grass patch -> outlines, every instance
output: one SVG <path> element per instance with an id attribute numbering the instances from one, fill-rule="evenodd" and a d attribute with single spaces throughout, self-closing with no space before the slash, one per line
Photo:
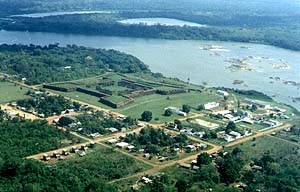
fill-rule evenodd
<path id="1" fill-rule="evenodd" d="M 82 157 L 76 157 L 72 158 L 56 163 L 58 169 L 63 169 L 64 172 L 71 172 L 77 175 L 82 175 L 82 173 L 87 174 L 92 177 L 96 177 L 107 182 L 115 179 L 119 179 L 145 170 L 151 168 L 149 165 L 147 165 L 125 155 L 118 153 L 111 149 L 102 146 L 98 146 L 90 152 L 88 152 L 86 156 Z"/>
<path id="2" fill-rule="evenodd" d="M 164 109 L 170 106 L 181 108 L 183 104 L 187 104 L 193 107 L 197 107 L 200 103 L 201 104 L 211 101 L 216 101 L 220 99 L 217 95 L 197 92 L 192 92 L 190 93 L 186 93 L 167 96 L 159 95 L 155 94 L 142 97 L 136 98 L 134 103 L 119 109 L 117 111 L 121 112 L 121 113 L 129 115 L 136 118 L 140 118 L 141 114 L 145 111 L 150 111 L 153 113 L 153 117 L 152 122 L 155 123 L 162 123 L 174 120 L 182 117 L 175 114 L 169 117 L 163 116 L 165 110 Z M 155 120 L 156 117 L 159 120 Z"/>
<path id="3" fill-rule="evenodd" d="M 26 93 L 29 89 L 9 82 L 0 82 L 0 89 L 1 87 L 0 96 L 0 103 L 6 103 L 15 101 L 29 98 L 30 96 L 25 95 Z"/>
<path id="4" fill-rule="evenodd" d="M 260 158 L 265 153 L 269 153 L 274 157 L 276 157 L 276 159 L 285 159 L 290 157 L 288 156 L 293 156 L 294 153 L 295 155 L 295 151 L 298 147 L 290 143 L 277 139 L 273 137 L 265 136 L 257 138 L 253 141 L 249 141 L 236 146 L 228 149 L 230 150 L 236 147 L 239 147 L 243 152 L 244 156 L 248 159 L 256 158 Z M 300 163 L 299 159 L 298 157 L 298 163 Z"/>

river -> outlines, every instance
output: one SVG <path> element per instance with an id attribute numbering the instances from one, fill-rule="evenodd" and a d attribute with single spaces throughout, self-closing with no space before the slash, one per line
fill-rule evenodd
<path id="1" fill-rule="evenodd" d="M 295 83 L 300 83 L 300 52 L 297 52 L 266 45 L 227 42 L 205 41 L 199 41 L 148 39 L 136 38 L 114 37 L 75 35 L 67 35 L 51 33 L 29 32 L 11 32 L 2 30 L 0 33 L 0 43 L 15 44 L 31 44 L 46 45 L 52 43 L 58 43 L 62 46 L 69 44 L 73 44 L 97 48 L 114 49 L 131 54 L 137 57 L 147 64 L 153 72 L 160 72 L 166 76 L 177 77 L 183 80 L 190 78 L 192 83 L 199 84 L 207 84 L 207 86 L 221 86 L 242 89 L 251 89 L 263 92 L 272 97 L 277 101 L 289 104 L 299 109 L 300 102 L 293 102 L 293 97 L 300 97 L 300 92 L 299 87 Z M 239 64 L 243 64 L 243 68 L 235 68 Z M 240 84 L 232 84 L 236 80 L 240 80 L 235 82 Z"/>

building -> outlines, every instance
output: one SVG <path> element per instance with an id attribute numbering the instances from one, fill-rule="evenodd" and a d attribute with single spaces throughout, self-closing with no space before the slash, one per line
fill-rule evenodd
<path id="1" fill-rule="evenodd" d="M 267 109 L 271 109 L 272 108 L 271 105 L 263 103 L 263 102 L 257 100 L 253 100 L 249 99 L 245 98 L 247 99 L 244 99 L 244 102 L 251 105 L 254 105 L 260 108 Z"/>
<path id="2" fill-rule="evenodd" d="M 233 131 L 232 131 L 228 134 L 230 135 L 234 137 L 236 138 L 234 139 L 238 139 L 242 138 L 242 135 L 240 133 Z"/>
<path id="3" fill-rule="evenodd" d="M 219 103 L 215 102 L 209 102 L 211 103 L 204 104 L 204 109 L 207 110 L 208 110 L 219 107 L 221 105 Z"/>
<path id="4" fill-rule="evenodd" d="M 172 111 L 172 112 L 177 114 L 178 115 L 183 116 L 187 116 L 187 113 L 186 113 L 175 107 L 168 107 L 166 108 L 165 109 L 165 110 L 169 110 Z"/>
<path id="5" fill-rule="evenodd" d="M 105 142 L 109 144 L 114 144 L 118 142 L 118 140 L 116 139 L 110 139 Z"/>
<path id="6" fill-rule="evenodd" d="M 222 96 L 226 97 L 229 96 L 229 93 L 225 91 L 219 90 L 217 90 L 217 93 Z"/>
<path id="7" fill-rule="evenodd" d="M 127 145 L 127 150 L 131 151 L 136 148 L 134 147 L 136 146 L 131 145 L 129 145 L 128 147 Z"/>
<path id="8" fill-rule="evenodd" d="M 114 128 L 108 128 L 107 130 L 111 132 L 111 133 L 115 133 L 119 131 L 118 129 Z"/>
<path id="9" fill-rule="evenodd" d="M 116 146 L 120 148 L 124 148 L 130 145 L 128 144 L 130 143 L 123 142 L 119 142 L 121 143 L 117 143 Z"/>
<path id="10" fill-rule="evenodd" d="M 220 115 L 224 116 L 228 114 L 231 114 L 231 111 L 227 110 L 221 110 L 223 111 L 219 111 L 212 113 L 216 115 Z"/>
<path id="11" fill-rule="evenodd" d="M 254 122 L 251 118 L 247 117 L 246 117 L 242 119 L 242 122 L 246 123 L 251 125 L 255 123 Z"/>

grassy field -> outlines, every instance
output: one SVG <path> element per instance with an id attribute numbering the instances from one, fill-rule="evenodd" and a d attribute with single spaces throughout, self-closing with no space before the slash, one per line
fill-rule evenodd
<path id="1" fill-rule="evenodd" d="M 124 97 L 115 95 L 108 97 L 105 98 L 115 103 L 119 103 L 125 101 L 129 100 L 128 99 Z"/>
<path id="2" fill-rule="evenodd" d="M 25 99 L 30 97 L 24 94 L 30 89 L 23 87 L 22 87 L 18 85 L 16 87 L 13 83 L 5 82 L 0 82 L 0 90 L 1 88 L 0 95 L 0 103 L 6 103 L 10 102 Z"/>
<path id="3" fill-rule="evenodd" d="M 57 169 L 62 169 L 69 172 L 76 173 L 76 175 L 88 174 L 88 176 L 95 177 L 102 180 L 109 181 L 116 179 L 122 178 L 147 169 L 151 168 L 150 166 L 140 162 L 132 158 L 114 151 L 114 150 L 98 145 L 95 149 L 90 149 L 86 156 L 82 157 L 75 156 L 65 160 L 56 163 Z"/>
<path id="4" fill-rule="evenodd" d="M 255 158 L 259 158 L 265 153 L 270 153 L 272 157 L 276 157 L 278 159 L 285 159 L 294 156 L 296 151 L 300 148 L 296 146 L 298 145 L 291 144 L 293 143 L 286 142 L 283 140 L 276 139 L 275 137 L 265 136 L 264 137 L 260 137 L 258 138 L 254 141 L 249 141 L 236 146 L 234 147 L 238 147 L 243 150 L 244 156 L 245 156 L 249 159 Z M 300 163 L 300 159 L 298 157 L 298 163 Z M 230 150 L 233 148 L 229 148 Z"/>
<path id="5" fill-rule="evenodd" d="M 267 128 L 266 126 L 259 124 L 255 123 L 252 125 L 247 124 L 247 123 L 240 122 L 236 124 L 239 126 L 245 128 L 249 128 L 253 130 L 257 131 Z"/>
<path id="6" fill-rule="evenodd" d="M 163 116 L 165 110 L 164 109 L 169 106 L 181 108 L 183 104 L 187 104 L 193 107 L 197 107 L 200 103 L 201 104 L 211 101 L 219 100 L 220 98 L 219 96 L 212 94 L 203 93 L 197 92 L 193 92 L 189 93 L 186 93 L 174 95 L 167 96 L 157 95 L 157 94 L 136 98 L 134 103 L 119 109 L 117 111 L 121 112 L 121 113 L 129 115 L 136 118 L 140 118 L 140 115 L 145 111 L 151 111 L 153 114 L 153 118 L 152 123 L 162 123 L 176 119 L 182 117 L 175 114 L 169 117 Z M 160 118 L 156 121 L 155 118 Z"/>
<path id="7" fill-rule="evenodd" d="M 99 102 L 100 99 L 97 97 L 86 94 L 80 92 L 74 91 L 76 92 L 62 92 L 51 90 L 47 90 L 49 91 L 69 98 L 78 100 L 86 103 L 100 107 L 107 109 L 112 109 L 112 108 Z"/>

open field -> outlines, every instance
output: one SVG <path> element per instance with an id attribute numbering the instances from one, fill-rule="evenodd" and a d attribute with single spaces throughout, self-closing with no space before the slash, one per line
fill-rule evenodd
<path id="1" fill-rule="evenodd" d="M 150 166 L 140 162 L 123 154 L 116 152 L 112 149 L 97 145 L 95 149 L 91 149 L 86 156 L 82 157 L 77 157 L 75 156 L 55 164 L 58 169 L 62 169 L 65 171 L 81 174 L 79 173 L 84 173 L 90 175 L 88 176 L 96 177 L 101 180 L 110 181 L 114 179 L 118 179 L 151 168 Z"/>
<path id="2" fill-rule="evenodd" d="M 140 116 L 143 112 L 147 110 L 153 112 L 153 118 L 152 122 L 157 123 L 162 123 L 170 121 L 182 117 L 175 114 L 169 117 L 163 116 L 165 110 L 164 109 L 170 106 L 174 107 L 181 108 L 183 104 L 187 104 L 193 107 L 197 107 L 198 105 L 206 102 L 221 99 L 216 95 L 207 95 L 206 93 L 194 92 L 186 93 L 174 95 L 164 96 L 155 94 L 138 98 L 136 98 L 134 103 L 119 109 L 117 111 L 121 113 L 129 115 L 136 118 L 140 118 Z M 159 118 L 159 120 L 155 120 L 155 118 Z"/>
<path id="3" fill-rule="evenodd" d="M 21 86 L 19 85 L 14 85 L 13 83 L 7 82 L 2 82 L 4 81 L 0 82 L 0 87 L 1 91 L 0 92 L 0 103 L 5 103 L 19 100 L 28 98 L 30 97 L 25 95 L 26 93 L 29 89 Z"/>
<path id="4" fill-rule="evenodd" d="M 295 158 L 296 151 L 299 151 L 299 147 L 283 140 L 275 139 L 277 138 L 267 136 L 263 136 L 263 137 L 256 138 L 255 140 L 245 142 L 241 144 L 237 145 L 232 148 L 237 147 L 238 147 L 242 150 L 244 154 L 248 159 L 259 158 L 265 153 L 270 153 L 271 157 L 276 157 L 276 159 L 285 159 L 291 157 Z M 293 160 L 297 161 L 299 163 L 300 163 L 299 158 Z"/>

